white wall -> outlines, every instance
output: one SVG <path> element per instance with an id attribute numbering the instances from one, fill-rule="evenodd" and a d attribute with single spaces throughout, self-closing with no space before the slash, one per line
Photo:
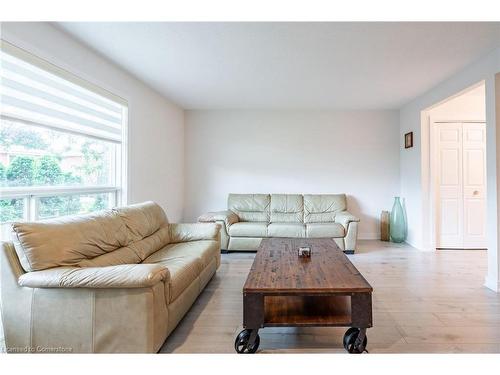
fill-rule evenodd
<path id="1" fill-rule="evenodd" d="M 499 286 L 498 226 L 497 193 L 497 158 L 495 112 L 495 73 L 500 72 L 500 48 L 486 56 L 401 108 L 400 113 L 400 140 L 403 144 L 403 135 L 410 131 L 414 132 L 414 147 L 410 149 L 401 149 L 400 163 L 401 167 L 401 195 L 406 198 L 409 228 L 408 235 L 408 242 L 412 245 L 419 248 L 425 248 L 424 238 L 425 222 L 424 214 L 427 208 L 423 204 L 424 198 L 428 193 L 429 181 L 422 173 L 423 167 L 429 164 L 428 150 L 425 148 L 428 143 L 429 134 L 421 120 L 421 112 L 466 89 L 481 81 L 485 81 L 486 91 L 487 154 L 488 226 L 488 274 L 486 278 L 486 285 L 493 289 L 498 290 Z"/>
<path id="2" fill-rule="evenodd" d="M 481 84 L 476 87 L 431 108 L 427 113 L 435 120 L 469 120 L 486 121 L 486 100 L 485 85 Z"/>
<path id="3" fill-rule="evenodd" d="M 148 200 L 155 200 L 165 209 L 171 221 L 180 221 L 182 217 L 184 186 L 184 115 L 183 110 L 135 78 L 50 24 L 38 23 L 1 23 L 1 38 L 77 75 L 126 99 L 129 105 L 129 139 L 128 202 L 132 203 Z"/>
<path id="4" fill-rule="evenodd" d="M 398 134 L 399 120 L 397 111 L 360 111 L 356 112 L 219 110 L 221 111 L 186 111 L 186 182 L 185 219 L 192 220 L 205 211 L 227 209 L 227 193 L 348 193 L 348 209 L 361 218 L 360 229 L 360 238 L 379 238 L 379 212 L 391 209 L 394 196 L 399 194 L 399 149 Z"/>

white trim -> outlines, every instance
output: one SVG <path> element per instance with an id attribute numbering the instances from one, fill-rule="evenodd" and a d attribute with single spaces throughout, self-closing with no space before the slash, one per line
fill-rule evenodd
<path id="1" fill-rule="evenodd" d="M 22 123 L 33 126 L 51 129 L 67 133 L 81 135 L 88 138 L 101 140 L 115 144 L 115 156 L 113 172 L 112 186 L 59 186 L 27 187 L 16 187 L 0 188 L 0 195 L 1 199 L 16 198 L 25 198 L 25 219 L 34 221 L 37 216 L 37 206 L 36 202 L 38 197 L 57 195 L 80 194 L 92 194 L 114 192 L 112 204 L 119 206 L 127 204 L 128 200 L 128 154 L 129 150 L 128 139 L 128 122 L 129 110 L 127 100 L 91 82 L 72 73 L 68 70 L 60 67 L 28 51 L 0 38 L 0 50 L 5 52 L 4 56 L 10 55 L 36 67 L 54 75 L 57 80 L 63 80 L 78 87 L 74 89 L 90 95 L 89 91 L 100 96 L 99 102 L 112 108 L 121 108 L 121 140 L 111 139 L 107 137 L 76 130 L 70 130 L 52 123 L 34 122 L 14 116 L 9 116 L 5 114 L 0 114 L 0 118 Z"/>
<path id="2" fill-rule="evenodd" d="M 359 233 L 358 235 L 358 239 L 361 240 L 380 240 L 380 233 Z"/>
<path id="3" fill-rule="evenodd" d="M 69 130 L 59 126 L 55 126 L 45 123 L 35 122 L 17 117 L 14 117 L 1 113 L 0 118 L 9 121 L 16 122 L 31 126 L 48 129 L 60 132 L 82 136 L 89 138 L 107 142 L 111 143 L 118 144 L 122 143 L 123 139 L 119 141 L 105 137 L 101 137 L 83 132 L 73 131 L 75 130 Z"/>
<path id="4" fill-rule="evenodd" d="M 436 124 L 447 123 L 480 123 L 486 126 L 486 122 L 482 120 L 444 119 L 437 117 L 428 116 L 429 132 L 429 151 L 430 155 L 429 160 L 429 193 L 427 198 L 429 223 L 428 232 L 430 237 L 428 239 L 431 249 L 437 249 L 437 234 L 438 236 L 437 227 L 438 219 L 437 204 L 438 196 L 436 167 L 437 144 L 436 140 L 437 138 L 437 129 Z"/>
<path id="5" fill-rule="evenodd" d="M 129 184 L 128 175 L 129 177 L 128 168 L 128 164 L 129 145 L 128 141 L 129 137 L 129 128 L 128 124 L 129 120 L 129 110 L 128 106 L 122 106 L 122 140 L 120 147 L 116 147 L 116 162 L 121 164 L 115 168 L 117 174 L 116 178 L 115 185 L 119 185 L 121 189 L 117 193 L 115 205 L 120 206 L 127 205 L 129 200 L 128 189 Z"/>
<path id="6" fill-rule="evenodd" d="M 26 196 L 23 197 L 25 204 L 24 220 L 33 221 L 37 220 L 36 219 L 37 212 L 37 207 L 36 202 L 34 197 Z"/>
<path id="7" fill-rule="evenodd" d="M 116 187 L 105 186 L 81 187 L 56 186 L 54 187 L 21 187 L 15 190 L 10 190 L 3 188 L 0 189 L 0 199 L 23 199 L 24 203 L 23 214 L 23 220 L 28 221 L 35 221 L 39 220 L 39 198 L 54 196 L 79 195 L 90 194 L 114 193 L 109 203 L 111 208 L 119 205 L 120 189 Z"/>
<path id="8" fill-rule="evenodd" d="M 487 275 L 485 278 L 484 286 L 494 291 L 495 292 L 500 292 L 500 280 L 495 280 L 495 278 L 492 278 Z"/>
<path id="9" fill-rule="evenodd" d="M 421 150 L 421 168 L 422 206 L 421 231 L 420 236 L 422 246 L 417 248 L 436 251 L 436 239 L 435 222 L 436 218 L 435 211 L 435 191 L 433 178 L 435 173 L 433 166 L 434 145 L 435 141 L 432 126 L 432 122 L 479 122 L 487 124 L 486 120 L 482 119 L 464 120 L 465 119 L 456 120 L 436 118 L 431 118 L 430 114 L 431 110 L 472 90 L 482 85 L 486 84 L 486 80 L 482 80 L 428 107 L 421 111 L 421 138 L 420 142 Z"/>
<path id="10" fill-rule="evenodd" d="M 3 39 L 0 39 L 0 48 L 8 53 L 40 68 L 58 76 L 73 83 L 97 94 L 113 102 L 120 104 L 124 106 L 128 106 L 127 102 L 124 98 L 112 93 L 107 90 L 92 83 L 60 67 L 55 65 L 50 62 L 39 57 L 26 50 L 12 44 Z"/>
<path id="11" fill-rule="evenodd" d="M 56 195 L 81 194 L 91 194 L 105 192 L 111 192 L 120 190 L 120 188 L 115 186 L 94 186 L 90 187 L 78 186 L 36 186 L 32 187 L 14 187 L 0 188 L 0 196 L 3 199 L 31 196 L 42 197 Z"/>

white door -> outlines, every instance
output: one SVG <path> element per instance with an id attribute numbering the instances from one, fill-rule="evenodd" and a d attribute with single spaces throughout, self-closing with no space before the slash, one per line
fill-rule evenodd
<path id="1" fill-rule="evenodd" d="M 452 248 L 463 249 L 486 248 L 486 206 L 485 202 L 486 194 L 485 123 L 462 123 L 456 122 L 454 123 L 435 123 L 437 135 L 437 209 L 437 248 Z"/>
<path id="2" fill-rule="evenodd" d="M 486 238 L 486 129 L 484 123 L 463 123 L 462 127 L 463 141 L 463 180 L 464 202 L 464 248 L 486 248 L 487 239 Z"/>

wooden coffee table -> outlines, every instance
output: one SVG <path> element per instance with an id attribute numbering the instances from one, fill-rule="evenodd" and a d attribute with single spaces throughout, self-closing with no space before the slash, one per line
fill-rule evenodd
<path id="1" fill-rule="evenodd" d="M 372 326 L 372 288 L 332 239 L 311 239 L 269 238 L 262 241 L 243 289 L 243 324 L 244 330 L 240 332 L 235 341 L 235 350 L 239 353 L 255 353 L 259 346 L 260 340 L 258 330 L 265 327 L 278 327 L 293 326 L 297 327 L 338 326 L 350 327 L 344 335 L 344 348 L 351 353 L 359 353 L 364 352 L 367 344 L 366 329 Z M 311 246 L 312 254 L 310 258 L 298 258 L 298 246 Z"/>

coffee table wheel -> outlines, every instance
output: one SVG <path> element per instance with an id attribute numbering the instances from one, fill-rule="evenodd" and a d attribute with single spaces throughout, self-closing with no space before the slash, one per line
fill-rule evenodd
<path id="1" fill-rule="evenodd" d="M 366 333 L 362 342 L 363 343 L 359 343 L 358 337 L 360 334 L 360 328 L 350 327 L 346 332 L 343 339 L 344 348 L 345 348 L 347 352 L 354 354 L 359 354 L 365 351 L 367 344 L 367 338 Z"/>
<path id="2" fill-rule="evenodd" d="M 249 342 L 253 330 L 249 329 L 243 329 L 238 335 L 235 340 L 234 348 L 237 353 L 242 354 L 244 353 L 247 354 L 255 353 L 259 347 L 260 341 L 260 337 L 257 332 L 253 343 Z"/>

